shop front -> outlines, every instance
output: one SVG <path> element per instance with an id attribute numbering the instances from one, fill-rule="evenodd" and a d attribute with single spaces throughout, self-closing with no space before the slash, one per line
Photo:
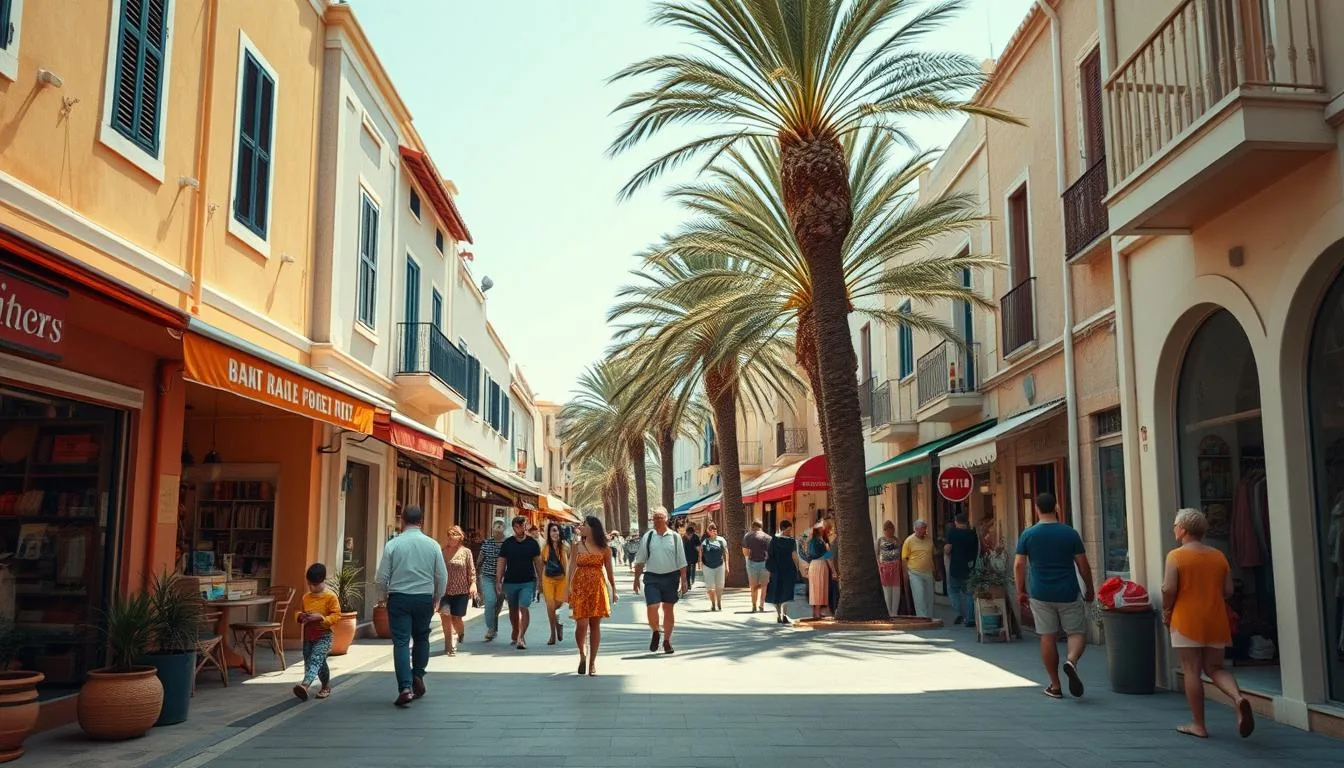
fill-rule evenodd
<path id="1" fill-rule="evenodd" d="M 823 519 L 827 509 L 827 495 L 829 488 L 826 457 L 822 455 L 812 457 L 781 468 L 771 473 L 761 482 L 757 484 L 745 500 L 759 505 L 762 511 L 758 516 L 767 532 L 775 533 L 781 521 L 788 520 L 800 531 Z"/>
<path id="2" fill-rule="evenodd" d="M 77 692 L 88 671 L 102 665 L 102 648 L 94 632 L 109 601 L 122 590 L 138 588 L 145 573 L 155 573 L 171 561 L 171 535 L 158 536 L 175 522 L 172 507 L 157 503 L 159 483 L 176 482 L 176 453 L 157 450 L 162 441 L 180 442 L 182 386 L 172 386 L 181 356 L 180 333 L 187 320 L 179 311 L 5 228 L 0 228 L 0 551 L 14 553 L 0 564 L 0 617 L 12 621 L 17 632 L 2 639 L 16 645 L 16 665 L 45 674 L 38 693 L 45 702 Z M 43 723 L 66 720 L 65 701 L 43 713 Z"/>
<path id="3" fill-rule="evenodd" d="M 924 443 L 868 469 L 867 480 L 870 487 L 894 486 L 890 500 L 892 512 L 888 517 L 896 525 L 898 537 L 908 536 L 913 530 L 914 521 L 921 519 L 928 521 L 937 536 L 946 526 L 938 527 L 938 520 L 950 520 L 947 511 L 940 506 L 945 502 L 932 491 L 937 472 L 936 459 L 940 452 L 972 439 L 995 426 L 995 421 L 991 419 Z M 880 524 L 875 533 L 881 530 Z"/>
<path id="4" fill-rule="evenodd" d="M 186 397 L 186 427 L 180 450 L 182 473 L 178 503 L 177 562 L 181 571 L 197 579 L 202 592 L 243 596 L 276 588 L 302 589 L 307 565 L 320 557 L 329 561 L 337 552 L 321 552 L 321 540 L 337 510 L 323 509 L 321 487 L 322 459 L 329 427 L 366 438 L 373 434 L 376 407 L 366 396 L 340 382 L 193 319 L 182 340 Z M 370 531 L 376 493 L 372 462 L 362 471 L 353 460 L 346 468 L 352 492 L 363 481 L 363 531 Z M 340 561 L 371 563 L 377 554 L 360 545 L 357 520 L 349 549 L 342 545 Z M 286 627 L 287 633 L 297 638 L 296 628 Z"/>

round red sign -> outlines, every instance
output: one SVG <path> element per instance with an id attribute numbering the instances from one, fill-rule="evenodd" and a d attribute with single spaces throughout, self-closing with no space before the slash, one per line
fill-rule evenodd
<path id="1" fill-rule="evenodd" d="M 937 483 L 940 494 L 945 499 L 952 502 L 962 502 L 968 499 L 973 487 L 973 477 L 969 471 L 961 467 L 946 467 L 941 470 Z"/>

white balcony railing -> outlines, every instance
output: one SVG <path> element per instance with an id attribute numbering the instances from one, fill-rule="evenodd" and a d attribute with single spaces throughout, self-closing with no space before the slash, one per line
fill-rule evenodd
<path id="1" fill-rule="evenodd" d="M 1190 128 L 1239 92 L 1257 91 L 1267 94 L 1317 93 L 1324 90 L 1320 52 L 1318 0 L 1183 0 L 1136 51 L 1116 69 L 1107 83 L 1110 178 L 1114 186 L 1121 183 L 1171 146 Z M 1133 11 L 1147 4 L 1133 3 Z"/>

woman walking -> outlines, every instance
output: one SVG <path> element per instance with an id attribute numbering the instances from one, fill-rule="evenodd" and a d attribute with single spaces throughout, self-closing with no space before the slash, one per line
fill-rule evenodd
<path id="1" fill-rule="evenodd" d="M 563 639 L 563 628 L 558 616 L 558 610 L 566 601 L 567 571 L 570 552 L 569 545 L 564 541 L 561 527 L 555 522 L 549 522 L 546 529 L 546 542 L 542 552 L 544 568 L 542 583 L 542 592 L 545 600 L 550 629 L 550 637 L 547 644 L 554 645 Z"/>
<path id="2" fill-rule="evenodd" d="M 889 616 L 896 617 L 899 612 L 901 593 L 902 557 L 901 559 L 902 542 L 895 536 L 895 524 L 890 520 L 883 522 L 883 535 L 876 541 L 876 550 L 880 579 Z"/>
<path id="3" fill-rule="evenodd" d="M 727 540 L 719 536 L 716 524 L 710 521 L 706 530 L 706 535 L 700 540 L 699 557 L 703 568 L 702 577 L 710 603 L 710 611 L 722 611 L 721 601 L 729 568 L 726 556 L 727 548 Z"/>
<path id="4" fill-rule="evenodd" d="M 469 601 L 475 599 L 478 593 L 475 562 L 470 549 L 464 545 L 465 535 L 460 526 L 454 525 L 447 532 L 447 542 L 442 548 L 444 560 L 448 570 L 447 590 L 440 603 L 440 616 L 445 639 L 445 653 L 450 656 L 456 656 L 456 648 L 464 639 L 464 619 Z"/>
<path id="5" fill-rule="evenodd" d="M 813 620 L 822 619 L 829 603 L 829 595 L 834 565 L 825 533 L 825 525 L 819 521 L 813 528 L 809 544 L 808 588 L 809 603 L 811 607 Z"/>
<path id="6" fill-rule="evenodd" d="M 610 616 L 607 584 L 611 584 L 610 599 L 613 603 L 619 599 L 615 589 L 612 552 L 602 523 L 596 516 L 588 516 L 579 528 L 581 536 L 569 564 L 567 590 L 571 615 L 576 623 L 575 638 L 579 653 L 578 675 L 596 676 L 596 661 L 601 639 L 601 620 Z"/>
<path id="7" fill-rule="evenodd" d="M 687 565 L 686 570 L 686 589 L 681 593 L 684 597 L 693 587 L 695 579 L 696 566 L 699 561 L 699 552 L 701 541 L 694 524 L 688 524 L 682 534 Z"/>
<path id="8" fill-rule="evenodd" d="M 778 624 L 790 624 L 787 614 L 787 606 L 795 598 L 795 587 L 800 578 L 802 566 L 798 556 L 797 543 L 792 536 L 792 523 L 788 520 L 784 520 L 780 524 L 778 533 L 772 538 L 767 556 L 766 565 L 770 578 L 767 587 L 765 600 L 775 605 Z"/>
<path id="9" fill-rule="evenodd" d="M 1226 601 L 1234 591 L 1228 560 L 1220 550 L 1206 545 L 1201 541 L 1208 527 L 1206 516 L 1198 510 L 1187 508 L 1178 512 L 1173 529 L 1180 546 L 1168 554 L 1162 588 L 1163 620 L 1170 630 L 1171 644 L 1180 656 L 1186 697 L 1194 723 L 1178 726 L 1178 732 L 1200 738 L 1208 738 L 1205 721 L 1204 692 L 1201 674 L 1205 674 L 1236 706 L 1238 732 L 1244 739 L 1254 731 L 1254 718 L 1250 703 L 1242 694 L 1233 675 L 1223 667 L 1224 651 L 1231 643 L 1231 630 Z"/>

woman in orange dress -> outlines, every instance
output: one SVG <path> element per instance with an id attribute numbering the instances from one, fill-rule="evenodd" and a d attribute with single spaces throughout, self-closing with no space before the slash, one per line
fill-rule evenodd
<path id="1" fill-rule="evenodd" d="M 1224 553 L 1201 542 L 1207 528 L 1207 517 L 1198 510 L 1188 508 L 1179 510 L 1174 525 L 1174 533 L 1181 546 L 1168 553 L 1162 588 L 1163 620 L 1170 630 L 1171 644 L 1180 656 L 1186 697 L 1194 723 L 1178 726 L 1178 732 L 1200 738 L 1207 738 L 1202 673 L 1206 675 L 1236 706 L 1238 731 L 1243 738 L 1249 736 L 1255 727 L 1250 702 L 1242 695 L 1234 676 L 1223 667 L 1224 652 L 1232 640 L 1226 601 L 1233 589 L 1230 567 Z"/>
<path id="2" fill-rule="evenodd" d="M 610 616 L 608 594 L 613 602 L 618 600 L 615 589 L 612 551 L 603 524 L 597 517 L 588 516 L 579 527 L 580 540 L 574 548 L 569 563 L 569 578 L 567 592 L 569 599 L 571 616 L 576 622 L 575 638 L 579 653 L 578 675 L 596 676 L 596 662 L 601 636 L 600 624 L 602 619 Z"/>

